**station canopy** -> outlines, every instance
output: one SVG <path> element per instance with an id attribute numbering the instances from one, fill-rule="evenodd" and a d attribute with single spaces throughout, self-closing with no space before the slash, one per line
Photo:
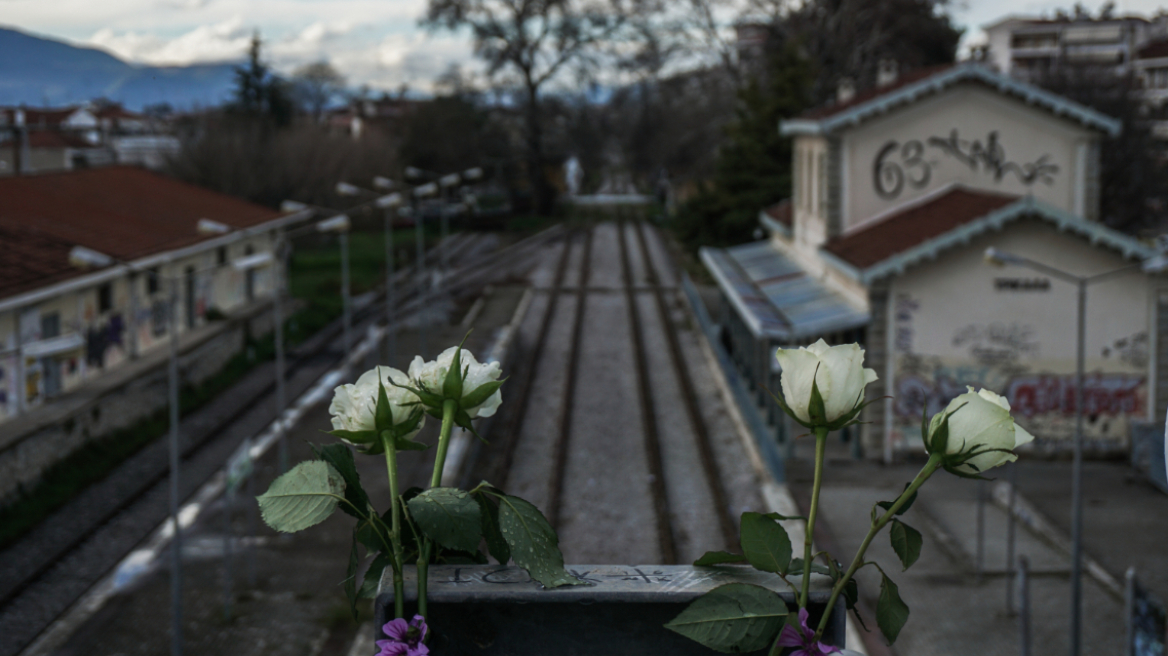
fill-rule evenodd
<path id="1" fill-rule="evenodd" d="M 855 308 L 841 295 L 807 274 L 800 266 L 783 254 L 768 240 L 723 249 L 703 248 L 700 253 L 701 259 L 752 334 L 757 338 L 767 338 L 783 342 L 790 342 L 865 326 L 870 318 L 867 312 Z"/>

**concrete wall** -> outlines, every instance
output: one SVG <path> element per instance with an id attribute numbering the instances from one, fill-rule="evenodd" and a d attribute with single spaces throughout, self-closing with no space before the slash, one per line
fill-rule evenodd
<path id="1" fill-rule="evenodd" d="M 1057 207 L 1091 219 L 1093 213 L 1084 194 L 1094 134 L 1077 124 L 970 82 L 870 121 L 843 135 L 843 183 L 842 228 L 846 232 L 887 211 L 956 182 L 977 189 L 1022 196 L 1030 194 Z"/>
<path id="2" fill-rule="evenodd" d="M 207 324 L 207 312 L 213 308 L 225 313 L 243 308 L 255 300 L 271 297 L 274 279 L 271 266 L 247 272 L 234 269 L 229 263 L 250 253 L 270 252 L 274 247 L 274 236 L 260 235 L 225 246 L 222 253 L 215 248 L 145 271 L 127 275 L 109 282 L 112 305 L 103 311 L 99 304 L 100 285 L 69 292 L 0 315 L 0 352 L 16 348 L 15 322 L 21 325 L 20 343 L 27 346 L 47 336 L 40 334 L 43 318 L 57 315 L 60 335 L 81 335 L 85 343 L 71 351 L 40 358 L 26 358 L 24 371 L 26 390 L 24 410 L 36 408 L 53 396 L 46 386 L 46 376 L 58 376 L 61 381 L 59 393 L 68 392 L 137 356 L 165 347 L 169 333 L 168 305 L 170 277 L 178 277 L 177 323 L 180 335 Z M 14 354 L 0 354 L 0 423 L 17 416 L 18 363 Z M 149 271 L 157 271 L 159 278 L 152 292 Z"/>
<path id="3" fill-rule="evenodd" d="M 99 440 L 119 430 L 127 428 L 168 406 L 167 358 L 155 357 L 148 366 L 145 362 L 132 363 L 127 367 L 143 367 L 142 371 L 126 377 L 123 384 L 113 387 L 79 405 L 73 404 L 69 410 L 18 435 L 6 434 L 0 442 L 0 506 L 10 502 L 23 490 L 31 489 L 47 469 L 88 443 Z M 257 307 L 256 311 L 204 330 L 202 341 L 181 355 L 179 373 L 182 386 L 201 384 L 222 369 L 227 362 L 244 348 L 247 335 L 259 335 L 272 330 L 271 315 L 264 307 Z"/>
<path id="4" fill-rule="evenodd" d="M 932 416 L 969 385 L 985 387 L 1006 395 L 1020 424 L 1052 447 L 1071 438 L 1074 424 L 1074 379 L 1076 348 L 1076 293 L 1075 286 L 1020 267 L 994 268 L 981 262 L 985 247 L 994 246 L 1081 275 L 1091 275 L 1132 264 L 1112 251 L 1058 231 L 1050 224 L 1035 219 L 1007 225 L 1002 232 L 983 235 L 961 249 L 945 252 L 936 260 L 913 268 L 891 282 L 890 373 L 891 444 L 897 449 L 918 446 L 922 407 Z M 1148 382 L 1156 377 L 1152 360 L 1156 331 L 1152 310 L 1162 290 L 1168 291 L 1168 280 L 1135 273 L 1089 287 L 1087 306 L 1086 363 L 1086 436 L 1102 449 L 1126 449 L 1130 420 L 1153 417 L 1155 401 L 1150 397 Z"/>

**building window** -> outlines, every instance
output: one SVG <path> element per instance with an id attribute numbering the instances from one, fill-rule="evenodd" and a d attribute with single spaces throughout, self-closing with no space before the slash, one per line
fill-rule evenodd
<path id="1" fill-rule="evenodd" d="M 113 307 L 112 283 L 106 283 L 99 286 L 97 290 L 98 306 L 98 313 L 104 313 L 110 311 Z"/>
<path id="2" fill-rule="evenodd" d="M 152 303 L 152 332 L 155 337 L 160 336 L 166 333 L 168 324 L 169 311 L 168 304 L 164 301 L 159 300 Z"/>
<path id="3" fill-rule="evenodd" d="M 60 336 L 60 318 L 58 313 L 53 312 L 42 315 L 41 320 L 41 339 L 49 339 Z"/>
<path id="4" fill-rule="evenodd" d="M 146 276 L 147 288 L 147 293 L 151 295 L 156 294 L 160 288 L 160 277 L 158 267 L 147 270 Z"/>
<path id="5" fill-rule="evenodd" d="M 221 267 L 227 265 L 227 246 L 222 246 L 217 249 L 216 256 L 216 264 Z"/>

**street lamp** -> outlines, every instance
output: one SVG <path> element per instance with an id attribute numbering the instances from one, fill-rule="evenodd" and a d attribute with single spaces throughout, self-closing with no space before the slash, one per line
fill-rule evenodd
<path id="1" fill-rule="evenodd" d="M 1168 268 L 1168 263 L 1161 257 L 1091 276 L 1078 276 L 1030 259 L 991 247 L 986 249 L 984 256 L 987 263 L 996 266 L 1016 265 L 1029 268 L 1075 285 L 1077 289 L 1077 341 L 1076 364 L 1075 421 L 1072 476 L 1072 512 L 1071 637 L 1070 656 L 1077 656 L 1081 653 L 1082 615 L 1081 596 L 1083 504 L 1081 484 L 1082 479 L 1083 424 L 1085 349 L 1086 294 L 1088 286 L 1139 270 L 1150 273 L 1158 272 Z"/>
<path id="2" fill-rule="evenodd" d="M 169 509 L 173 535 L 171 545 L 171 650 L 172 656 L 181 656 L 183 648 L 182 637 L 182 576 L 181 563 L 182 539 L 179 512 L 180 450 L 179 442 L 180 428 L 178 365 L 179 354 L 178 341 L 178 301 L 180 276 L 170 275 L 163 277 L 168 281 L 167 318 L 169 335 L 168 374 L 169 435 L 168 441 L 170 474 L 169 481 Z M 73 246 L 68 255 L 68 262 L 75 267 L 85 269 L 119 265 L 131 273 L 139 273 L 140 269 L 133 264 L 82 246 Z M 231 265 L 237 270 L 246 271 L 271 264 L 273 258 L 266 252 L 234 260 Z M 215 270 L 218 265 L 194 270 L 194 274 Z M 201 234 L 209 234 L 201 221 L 198 230 Z"/>
<path id="3" fill-rule="evenodd" d="M 344 182 L 339 182 L 336 186 L 336 190 L 340 195 L 349 196 L 365 193 L 373 194 L 379 197 L 372 202 L 376 207 L 383 209 L 386 268 L 385 284 L 386 288 L 386 352 L 388 360 L 391 365 L 396 362 L 396 332 L 395 319 L 396 291 L 393 282 L 393 275 L 395 270 L 393 228 L 393 211 L 403 203 L 401 193 L 391 193 L 383 196 L 378 192 L 361 188 Z M 386 189 L 391 188 L 395 185 L 392 180 L 382 177 L 375 177 L 373 181 L 374 186 Z"/>
<path id="4" fill-rule="evenodd" d="M 352 321 L 349 254 L 349 234 L 351 222 L 347 214 L 339 214 L 316 224 L 316 231 L 323 233 L 331 232 L 339 234 L 342 263 L 343 340 L 344 353 L 347 359 L 351 351 L 351 325 Z"/>

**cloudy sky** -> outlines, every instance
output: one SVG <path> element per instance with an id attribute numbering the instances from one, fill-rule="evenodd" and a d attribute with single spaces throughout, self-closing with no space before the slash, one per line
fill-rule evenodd
<path id="1" fill-rule="evenodd" d="M 99 46 L 129 61 L 156 64 L 180 64 L 237 59 L 244 53 L 252 31 L 258 29 L 268 43 L 268 56 L 285 72 L 304 63 L 327 58 L 355 84 L 367 84 L 378 89 L 392 89 L 404 84 L 424 89 L 430 80 L 454 62 L 470 62 L 470 41 L 464 34 L 430 34 L 416 26 L 418 17 L 425 11 L 425 0 L 0 0 L 0 24 L 81 44 Z M 1074 1 L 1022 0 L 960 0 L 955 15 L 961 24 L 970 28 L 966 38 L 977 38 L 977 27 L 1009 13 L 1038 13 L 1072 5 Z M 1123 0 L 1117 3 L 1119 11 L 1149 14 L 1168 4 L 1168 0 Z M 1092 9 L 1103 3 L 1090 1 L 1083 3 Z"/>

